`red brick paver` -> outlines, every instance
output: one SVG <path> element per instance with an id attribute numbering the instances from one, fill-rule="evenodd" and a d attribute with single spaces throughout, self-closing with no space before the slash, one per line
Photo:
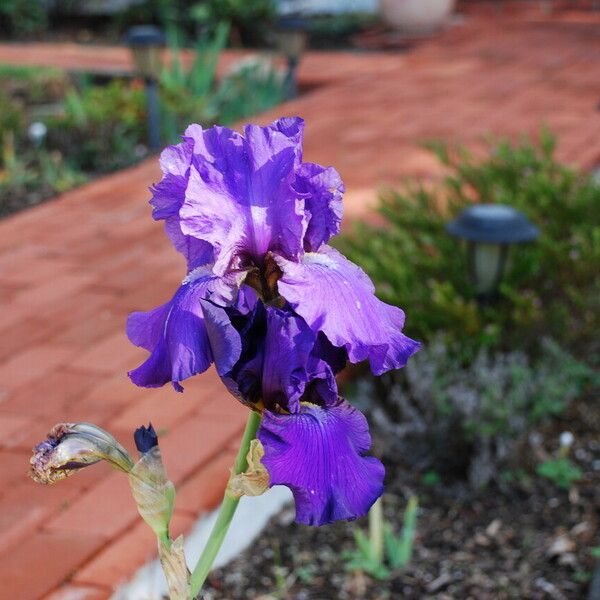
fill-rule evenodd
<path id="1" fill-rule="evenodd" d="M 138 518 L 124 478 L 103 464 L 87 470 L 53 488 L 41 488 L 25 478 L 27 452 L 56 420 L 91 420 L 112 430 L 129 448 L 132 429 L 150 419 L 160 432 L 168 470 L 181 489 L 175 520 L 176 531 L 187 531 L 193 518 L 217 504 L 246 412 L 227 396 L 213 371 L 186 384 L 186 392 L 180 396 L 170 389 L 140 390 L 129 383 L 125 373 L 145 355 L 127 342 L 123 330 L 127 312 L 154 307 L 169 298 L 184 274 L 184 266 L 149 213 L 147 186 L 159 178 L 158 162 L 152 158 L 135 167 L 104 178 L 43 205 L 0 221 L 0 464 L 4 485 L 0 492 L 0 599 L 101 600 L 155 552 L 152 537 Z M 543 16 L 534 11 L 513 19 L 508 15 L 477 16 L 406 53 L 309 53 L 301 65 L 301 81 L 319 86 L 299 99 L 258 118 L 263 123 L 281 114 L 299 114 L 307 120 L 305 155 L 308 160 L 337 166 L 347 184 L 346 211 L 351 218 L 365 215 L 376 197 L 377 185 L 394 183 L 404 175 L 435 176 L 440 169 L 418 142 L 437 137 L 463 142 L 477 150 L 488 132 L 513 136 L 537 132 L 544 123 L 559 135 L 559 157 L 588 168 L 600 162 L 600 88 L 600 19 L 589 13 Z M 127 70 L 130 66 L 124 48 L 39 45 L 0 45 L 0 62 L 58 65 L 74 69 Z M 222 68 L 237 55 L 228 52 Z"/>

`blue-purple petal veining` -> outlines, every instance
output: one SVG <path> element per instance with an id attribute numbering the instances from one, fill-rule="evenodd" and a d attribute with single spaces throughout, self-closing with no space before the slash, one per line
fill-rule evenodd
<path id="1" fill-rule="evenodd" d="M 380 461 L 364 454 L 370 449 L 371 440 L 365 417 L 341 398 L 335 405 L 321 407 L 311 404 L 302 404 L 297 414 L 276 414 L 266 410 L 257 436 L 266 451 L 262 461 L 269 474 L 271 485 L 284 485 L 290 488 L 294 496 L 296 507 L 296 522 L 310 525 L 321 525 L 338 520 L 353 519 L 365 515 L 383 490 L 384 469 Z"/>

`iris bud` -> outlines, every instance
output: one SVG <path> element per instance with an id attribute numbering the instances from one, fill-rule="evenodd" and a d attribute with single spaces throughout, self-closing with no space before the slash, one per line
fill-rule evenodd
<path id="1" fill-rule="evenodd" d="M 175 493 L 174 483 L 167 479 L 166 472 L 162 460 L 157 437 L 153 427 L 150 423 L 147 428 L 143 426 L 137 429 L 134 434 L 134 439 L 141 456 L 139 461 L 131 469 L 129 476 L 132 493 L 140 514 L 159 539 L 168 541 L 168 527 L 172 516 Z"/>
<path id="2" fill-rule="evenodd" d="M 113 467 L 128 473 L 133 467 L 133 461 L 127 452 L 117 441 L 114 437 L 101 428 L 89 423 L 59 423 L 54 426 L 48 434 L 48 438 L 33 448 L 33 455 L 30 460 L 30 475 L 34 481 L 44 484 L 52 484 L 70 476 L 81 469 L 105 459 Z"/>

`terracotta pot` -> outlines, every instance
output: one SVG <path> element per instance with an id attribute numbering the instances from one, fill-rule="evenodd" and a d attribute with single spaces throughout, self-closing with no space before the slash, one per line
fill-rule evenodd
<path id="1" fill-rule="evenodd" d="M 383 19 L 388 25 L 404 33 L 411 35 L 423 35 L 432 33 L 441 27 L 453 11 L 456 0 L 380 0 L 380 12 Z"/>

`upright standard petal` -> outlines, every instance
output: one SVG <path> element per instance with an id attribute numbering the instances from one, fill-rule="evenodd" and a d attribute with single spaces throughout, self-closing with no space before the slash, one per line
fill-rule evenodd
<path id="1" fill-rule="evenodd" d="M 280 257 L 275 258 L 283 273 L 278 283 L 279 292 L 315 331 L 321 330 L 334 346 L 346 348 L 350 362 L 359 362 L 368 358 L 373 372 L 378 375 L 391 369 L 403 367 L 410 356 L 418 350 L 419 344 L 401 333 L 404 322 L 404 314 L 401 309 L 384 303 L 375 296 L 373 284 L 365 273 L 357 266 L 331 247 L 323 246 L 319 252 L 305 254 L 301 262 L 293 262 Z"/>
<path id="2" fill-rule="evenodd" d="M 343 210 L 342 198 L 344 191 L 344 186 L 338 172 L 332 167 L 325 167 L 312 163 L 304 163 L 298 168 L 294 188 L 304 199 L 306 211 L 309 219 L 304 239 L 304 249 L 308 252 L 315 252 L 333 236 L 339 233 Z"/>
<path id="3" fill-rule="evenodd" d="M 129 372 L 130 379 L 137 385 L 144 387 L 159 387 L 170 381 L 179 392 L 183 389 L 180 382 L 195 374 L 205 371 L 210 365 L 213 359 L 202 311 L 200 301 L 210 294 L 210 284 L 214 276 L 207 271 L 204 275 L 196 274 L 196 279 L 183 284 L 169 302 L 149 312 L 135 312 L 130 315 L 127 322 L 127 335 L 134 344 L 143 347 L 151 353 L 147 360 L 137 368 Z"/>
<path id="4" fill-rule="evenodd" d="M 179 213 L 183 233 L 211 244 L 215 251 L 215 273 L 222 275 L 235 264 L 236 258 L 260 260 L 268 250 L 278 251 L 290 258 L 295 258 L 302 250 L 302 241 L 306 225 L 303 199 L 291 188 L 300 159 L 303 123 L 302 119 L 282 119 L 266 127 L 246 126 L 245 136 L 224 127 L 214 127 L 204 130 L 198 126 L 190 126 L 185 134 L 194 140 L 193 157 L 183 204 Z"/>
<path id="5" fill-rule="evenodd" d="M 369 450 L 371 442 L 365 417 L 341 398 L 335 405 L 321 407 L 311 404 L 301 404 L 299 413 L 293 414 L 276 414 L 266 410 L 257 435 L 263 446 L 265 453 L 262 462 L 268 471 L 271 485 L 284 485 L 290 488 L 294 496 L 296 507 L 296 522 L 309 525 L 321 525 L 338 520 L 350 520 L 365 515 L 383 491 L 384 467 L 376 458 L 363 455 Z"/>
<path id="6" fill-rule="evenodd" d="M 163 177 L 160 182 L 151 187 L 152 196 L 150 203 L 153 207 L 153 219 L 165 221 L 165 231 L 176 249 L 185 256 L 189 270 L 213 261 L 213 248 L 209 243 L 184 234 L 181 230 L 179 212 L 185 198 L 193 152 L 194 143 L 192 138 L 184 137 L 183 142 L 179 144 L 167 147 L 161 154 L 160 165 L 163 172 Z"/>

